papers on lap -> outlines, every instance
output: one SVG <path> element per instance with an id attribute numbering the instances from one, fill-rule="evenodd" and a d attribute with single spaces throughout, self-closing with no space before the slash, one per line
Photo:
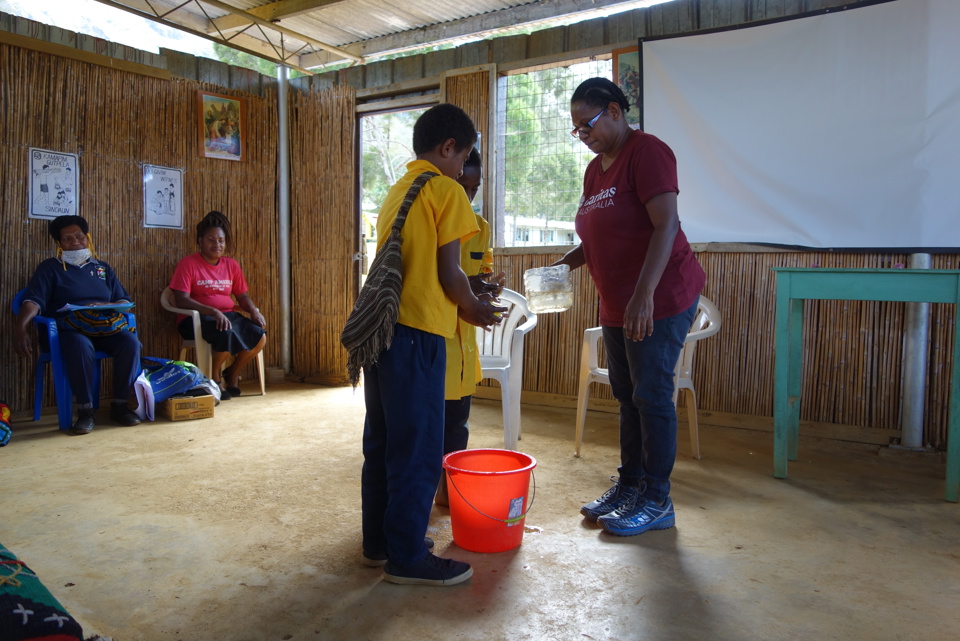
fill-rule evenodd
<path id="1" fill-rule="evenodd" d="M 133 307 L 135 303 L 129 302 L 117 302 L 119 303 L 114 303 L 99 305 L 79 305 L 67 304 L 56 311 L 61 312 L 66 312 L 70 311 L 91 309 L 93 310 L 104 309 L 127 310 Z"/>

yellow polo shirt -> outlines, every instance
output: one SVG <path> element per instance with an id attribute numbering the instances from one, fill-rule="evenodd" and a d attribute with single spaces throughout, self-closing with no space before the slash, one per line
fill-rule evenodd
<path id="1" fill-rule="evenodd" d="M 456 335 L 446 339 L 446 357 L 445 400 L 457 400 L 474 394 L 477 382 L 481 379 L 482 375 L 477 346 L 477 328 L 459 318 Z M 476 220 L 480 229 L 479 233 L 461 245 L 461 267 L 468 277 L 492 270 L 492 250 L 490 246 L 491 233 L 489 223 L 477 213 Z"/>
<path id="2" fill-rule="evenodd" d="M 474 213 L 462 186 L 453 179 L 443 175 L 430 161 L 416 160 L 407 164 L 407 172 L 390 190 L 385 198 L 377 220 L 378 250 L 385 243 L 399 208 L 414 179 L 426 170 L 440 174 L 426 183 L 411 207 L 402 230 L 403 287 L 401 293 L 398 322 L 417 329 L 446 337 L 453 337 L 457 327 L 457 305 L 443 292 L 438 275 L 437 249 L 459 238 L 461 243 L 476 235 L 479 230 Z"/>

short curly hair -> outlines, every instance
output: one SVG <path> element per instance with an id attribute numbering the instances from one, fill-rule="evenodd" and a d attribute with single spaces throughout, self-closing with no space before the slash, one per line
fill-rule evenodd
<path id="1" fill-rule="evenodd" d="M 454 139 L 457 152 L 476 144 L 477 138 L 477 131 L 471 119 L 461 108 L 449 103 L 441 103 L 429 109 L 420 116 L 414 125 L 413 136 L 413 145 L 414 153 L 418 155 L 431 151 L 450 138 Z"/>

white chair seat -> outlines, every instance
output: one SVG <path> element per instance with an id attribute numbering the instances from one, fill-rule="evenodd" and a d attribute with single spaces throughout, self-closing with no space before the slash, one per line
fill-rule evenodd
<path id="1" fill-rule="evenodd" d="M 695 350 L 697 341 L 717 333 L 721 326 L 720 314 L 714 303 L 702 295 L 699 301 L 697 313 L 686 339 L 675 369 L 675 387 L 672 400 L 676 406 L 679 391 L 684 390 L 687 395 L 687 420 L 689 428 L 692 454 L 695 459 L 700 459 L 696 397 L 692 376 Z M 602 339 L 602 328 L 596 327 L 584 330 L 580 364 L 580 379 L 579 383 L 575 440 L 575 456 L 580 457 L 583 432 L 589 396 L 589 386 L 593 381 L 610 385 L 608 369 L 599 367 L 598 347 Z"/>
<path id="2" fill-rule="evenodd" d="M 185 361 L 189 349 L 194 349 L 196 357 L 194 364 L 211 380 L 220 379 L 219 372 L 214 376 L 212 361 L 212 352 L 210 344 L 202 339 L 200 323 L 200 313 L 196 310 L 185 309 L 176 307 L 174 292 L 167 286 L 161 296 L 161 306 L 169 311 L 187 316 L 192 319 L 195 340 L 182 339 L 179 360 Z M 256 356 L 256 368 L 259 380 L 261 396 L 265 394 L 265 371 L 263 349 Z"/>
<path id="3" fill-rule="evenodd" d="M 504 320 L 489 331 L 477 327 L 478 349 L 483 378 L 493 378 L 500 383 L 504 428 L 504 439 L 505 449 L 516 450 L 521 431 L 520 426 L 520 399 L 522 383 L 523 350 L 524 336 L 536 326 L 537 316 L 529 310 L 525 297 L 515 291 L 504 289 L 500 298 L 500 306 L 507 307 Z"/>

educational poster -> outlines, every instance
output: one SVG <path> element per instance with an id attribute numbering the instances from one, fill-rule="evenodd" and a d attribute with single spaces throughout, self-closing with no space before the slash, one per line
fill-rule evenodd
<path id="1" fill-rule="evenodd" d="M 35 148 L 29 148 L 29 164 L 30 170 L 28 218 L 52 219 L 62 215 L 78 215 L 79 205 L 78 174 L 78 155 Z"/>
<path id="2" fill-rule="evenodd" d="M 183 221 L 182 170 L 144 164 L 143 170 L 144 228 L 160 228 L 183 229 Z"/>

